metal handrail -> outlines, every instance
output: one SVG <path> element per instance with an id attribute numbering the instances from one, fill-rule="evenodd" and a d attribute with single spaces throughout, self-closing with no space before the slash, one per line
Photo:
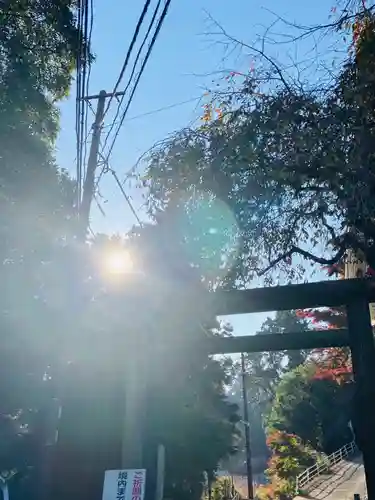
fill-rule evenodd
<path id="1" fill-rule="evenodd" d="M 353 453 L 356 449 L 356 445 L 354 441 L 352 441 L 330 455 L 325 457 L 321 462 L 317 462 L 313 465 L 308 468 L 303 472 L 297 476 L 296 483 L 296 492 L 297 494 L 312 480 L 323 472 L 327 471 L 331 466 L 337 464 L 349 455 Z"/>

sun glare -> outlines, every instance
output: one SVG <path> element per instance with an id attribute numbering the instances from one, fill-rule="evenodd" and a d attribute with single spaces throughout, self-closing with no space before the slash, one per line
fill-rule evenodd
<path id="1" fill-rule="evenodd" d="M 133 263 L 130 254 L 124 250 L 119 250 L 115 251 L 110 251 L 104 258 L 104 264 L 105 270 L 108 274 L 115 275 L 120 275 L 128 273 L 133 270 Z"/>

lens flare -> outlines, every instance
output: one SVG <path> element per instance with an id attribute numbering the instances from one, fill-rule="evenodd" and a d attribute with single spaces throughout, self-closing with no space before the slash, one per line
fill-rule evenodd
<path id="1" fill-rule="evenodd" d="M 134 264 L 132 260 L 131 256 L 128 251 L 122 250 L 110 250 L 103 258 L 103 264 L 104 270 L 107 274 L 115 276 L 122 275 L 132 272 L 134 268 Z"/>
<path id="2" fill-rule="evenodd" d="M 190 197 L 181 195 L 181 206 L 184 207 L 179 213 L 178 221 L 180 230 L 185 241 L 185 250 L 191 261 L 198 264 L 205 277 L 219 279 L 224 277 L 230 270 L 234 264 L 238 255 L 240 243 L 240 231 L 234 214 L 227 204 L 210 193 L 200 192 L 195 194 L 194 199 Z"/>

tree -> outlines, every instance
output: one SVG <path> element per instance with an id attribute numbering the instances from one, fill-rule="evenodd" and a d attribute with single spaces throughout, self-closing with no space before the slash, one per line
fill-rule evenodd
<path id="1" fill-rule="evenodd" d="M 2 282 L 7 283 L 0 295 L 0 320 L 2 349 L 0 359 L 2 379 L 8 381 L 1 386 L 0 425 L 4 455 L 1 461 L 1 471 L 15 469 L 25 475 L 31 467 L 38 466 L 36 458 L 43 439 L 36 434 L 42 410 L 51 397 L 48 379 L 48 367 L 55 364 L 57 348 L 56 340 L 61 338 L 52 298 L 56 293 L 56 287 L 49 287 L 61 270 L 61 240 L 74 234 L 73 205 L 74 194 L 73 181 L 56 166 L 53 156 L 54 143 L 58 129 L 58 114 L 56 102 L 68 93 L 78 49 L 78 33 L 75 22 L 75 1 L 48 1 L 29 2 L 5 0 L 0 7 L 0 50 L 2 62 L 0 72 L 0 199 L 0 271 Z M 29 482 L 26 487 L 27 493 L 12 488 L 12 496 L 21 498 L 32 493 Z"/>
<path id="2" fill-rule="evenodd" d="M 259 404 L 258 399 L 252 397 L 253 392 L 252 389 L 253 384 L 256 385 L 257 381 L 253 381 L 249 376 L 248 381 L 248 393 L 249 419 L 252 461 L 252 469 L 255 474 L 263 474 L 269 453 L 266 444 L 266 438 L 263 421 L 264 408 L 264 404 Z M 222 468 L 233 474 L 246 475 L 246 455 L 244 429 L 244 424 L 242 420 L 239 425 L 240 434 L 237 446 L 238 452 L 222 463 Z M 240 416 L 243 412 L 242 385 L 237 371 L 237 376 L 232 380 L 229 400 L 239 406 Z"/>
<path id="3" fill-rule="evenodd" d="M 273 351 L 258 353 L 250 353 L 246 355 L 246 369 L 250 379 L 249 389 L 252 399 L 258 404 L 262 402 L 266 404 L 273 399 L 275 392 L 275 388 L 280 381 L 282 376 L 289 371 L 295 368 L 304 362 L 308 353 L 304 351 L 280 351 L 274 352 Z M 262 325 L 260 330 L 256 335 L 263 335 L 279 333 L 303 332 L 308 329 L 308 321 L 297 316 L 295 311 L 277 311 L 274 318 L 268 317 Z"/>
<path id="4" fill-rule="evenodd" d="M 66 175 L 58 171 L 51 153 L 58 130 L 58 113 L 56 102 L 67 95 L 70 86 L 74 64 L 79 49 L 78 44 L 79 37 L 75 23 L 74 12 L 75 4 L 73 0 L 37 2 L 18 1 L 4 1 L 0 15 L 1 31 L 0 48 L 2 55 L 2 66 L 0 72 L 1 97 L 0 102 L 1 172 L 2 232 L 8 226 L 9 218 L 18 222 L 18 231 L 13 227 L 12 233 L 19 238 L 17 242 L 2 238 L 3 242 L 19 244 L 24 232 L 26 242 L 33 233 L 28 226 L 38 230 L 34 237 L 39 236 L 41 230 L 53 232 L 52 218 L 61 215 L 63 199 L 72 205 L 71 193 L 72 187 Z M 60 231 L 63 220 L 71 213 L 66 213 L 68 205 L 64 203 L 63 216 L 58 227 Z"/>
<path id="5" fill-rule="evenodd" d="M 269 80 L 265 83 L 252 74 L 246 75 L 235 90 L 220 96 L 224 116 L 194 130 L 183 130 L 151 153 L 144 182 L 148 187 L 150 213 L 172 204 L 178 213 L 184 212 L 191 216 L 205 192 L 216 214 L 230 213 L 237 223 L 230 226 L 233 233 L 225 244 L 219 245 L 219 234 L 224 235 L 218 214 L 214 230 L 207 224 L 199 227 L 201 239 L 207 241 L 213 233 L 209 256 L 200 253 L 200 262 L 224 254 L 229 241 L 237 252 L 237 259 L 229 268 L 225 276 L 216 276 L 221 285 L 234 286 L 246 284 L 256 274 L 261 275 L 278 264 L 293 280 L 304 270 L 298 259 L 291 267 L 291 257 L 296 254 L 314 263 L 330 265 L 338 263 L 348 249 L 362 252 L 371 268 L 375 266 L 372 191 L 373 168 L 371 160 L 373 153 L 373 73 L 372 46 L 374 40 L 372 8 L 368 9 L 355 2 L 351 13 L 337 24 L 338 28 L 354 19 L 354 37 L 351 51 L 339 72 L 333 75 L 328 85 L 323 87 L 294 85 L 286 81 L 278 67 L 269 69 Z M 272 78 L 277 72 L 280 84 L 272 86 Z M 178 205 L 175 200 L 178 195 L 181 199 Z M 319 244 L 319 253 L 314 253 Z"/>
<path id="6" fill-rule="evenodd" d="M 266 444 L 266 436 L 264 422 L 264 418 L 274 398 L 276 389 L 284 374 L 302 364 L 305 360 L 308 353 L 301 351 L 292 352 L 288 351 L 274 352 L 250 353 L 245 355 L 245 362 L 247 377 L 247 394 L 248 398 L 252 456 L 253 460 L 253 469 L 255 473 L 263 473 L 265 465 L 269 457 L 269 451 Z M 278 311 L 274 318 L 268 317 L 263 323 L 256 335 L 264 335 L 276 333 L 295 332 L 302 332 L 308 329 L 308 321 L 297 316 L 294 311 Z M 243 474 L 245 470 L 246 459 L 244 434 L 238 444 L 239 452 L 224 464 L 224 468 L 232 472 Z M 243 409 L 241 366 L 237 362 L 236 373 L 231 386 L 231 400 L 239 405 L 240 409 Z"/>
<path id="7" fill-rule="evenodd" d="M 322 380 L 315 377 L 316 367 L 311 363 L 307 363 L 298 367 L 285 375 L 277 387 L 273 403 L 267 418 L 267 427 L 269 431 L 273 429 L 298 435 L 306 443 L 310 443 L 314 449 L 331 453 L 349 441 L 351 436 L 348 424 L 350 417 L 347 397 L 340 385 L 331 380 Z"/>
<path id="8" fill-rule="evenodd" d="M 149 403 L 151 417 L 148 443 L 155 442 L 155 436 L 166 445 L 167 455 L 166 482 L 166 495 L 171 498 L 192 499 L 201 499 L 203 488 L 204 471 L 212 477 L 221 461 L 227 458 L 237 450 L 237 443 L 239 435 L 236 425 L 239 419 L 237 405 L 229 402 L 226 396 L 224 384 L 230 383 L 230 376 L 225 371 L 225 365 L 217 361 L 209 360 L 204 367 L 197 365 L 193 368 L 183 386 L 176 387 L 171 383 L 159 390 L 157 400 L 153 397 Z"/>
<path id="9" fill-rule="evenodd" d="M 331 379 L 316 377 L 316 367 L 314 363 L 306 360 L 305 365 L 301 365 L 284 375 L 277 387 L 274 401 L 266 418 L 267 432 L 267 443 L 272 452 L 267 473 L 270 480 L 270 484 L 260 487 L 257 493 L 260 498 L 265 499 L 278 498 L 282 500 L 291 498 L 295 495 L 296 477 L 308 467 L 322 459 L 321 451 L 328 455 L 351 440 L 352 434 L 348 426 L 349 416 L 348 395 L 346 388 Z"/>
<path id="10" fill-rule="evenodd" d="M 349 346 L 341 348 L 324 348 L 312 350 L 311 359 L 313 359 L 317 369 L 315 375 L 316 378 L 333 380 L 339 383 L 352 383 L 352 371 L 351 354 Z M 315 328 L 324 329 L 338 329 L 347 327 L 346 316 L 344 308 L 325 308 L 323 309 L 297 311 L 298 316 L 307 319 L 313 324 Z"/>
<path id="11" fill-rule="evenodd" d="M 316 462 L 319 456 L 311 447 L 302 442 L 298 436 L 279 431 L 273 431 L 266 441 L 272 452 L 272 454 L 267 472 L 270 480 L 270 484 L 262 486 L 257 489 L 257 497 L 261 500 L 269 500 L 274 499 L 287 500 L 295 496 L 296 477 L 307 468 Z"/>
<path id="12" fill-rule="evenodd" d="M 93 241 L 86 259 L 91 280 L 81 316 L 77 318 L 80 334 L 75 340 L 68 375 L 69 398 L 63 413 L 60 432 L 59 459 L 57 465 L 55 498 L 99 498 L 101 473 L 105 469 L 116 467 L 119 459 L 119 437 L 123 424 L 124 394 L 126 390 L 124 369 L 130 356 L 137 357 L 139 368 L 140 392 L 145 418 L 139 421 L 144 439 L 144 458 L 148 473 L 147 487 L 152 489 L 155 479 L 155 454 L 157 445 L 161 443 L 166 447 L 166 493 L 172 497 L 197 499 L 201 496 L 205 472 L 212 478 L 220 461 L 236 451 L 238 412 L 237 405 L 227 399 L 226 388 L 231 380 L 232 367 L 229 360 L 212 360 L 201 347 L 201 341 L 207 336 L 228 334 L 228 326 L 222 328 L 214 318 L 200 307 L 200 296 L 207 291 L 182 255 L 177 250 L 172 236 L 165 238 L 165 226 L 161 223 L 138 228 L 125 240 L 126 249 L 136 258 L 137 272 L 104 280 L 103 274 L 95 271 L 95 266 L 108 251 L 124 251 L 124 243 L 120 239 L 100 237 Z M 139 339 L 138 350 L 128 342 L 135 337 Z M 72 468 L 66 472 L 61 464 L 69 462 Z M 101 457 L 96 456 L 100 447 Z"/>

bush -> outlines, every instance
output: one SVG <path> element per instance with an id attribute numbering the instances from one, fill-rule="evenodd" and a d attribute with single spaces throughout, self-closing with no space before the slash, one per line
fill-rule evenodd
<path id="1" fill-rule="evenodd" d="M 316 462 L 319 457 L 316 452 L 311 446 L 304 444 L 298 436 L 277 430 L 272 430 L 267 439 L 267 443 L 272 453 L 266 473 L 270 481 L 269 484 L 260 486 L 255 493 L 260 500 L 269 500 L 274 499 L 283 500 L 287 500 L 291 498 L 295 495 L 296 479 L 299 474 Z"/>

